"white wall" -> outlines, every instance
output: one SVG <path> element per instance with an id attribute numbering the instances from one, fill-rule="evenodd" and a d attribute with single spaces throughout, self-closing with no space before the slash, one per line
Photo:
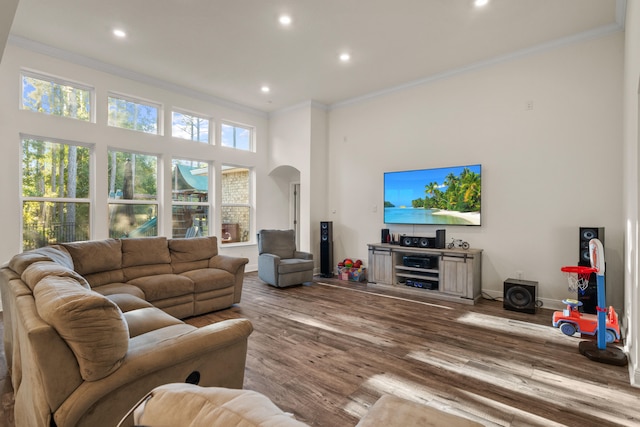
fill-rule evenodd
<path id="1" fill-rule="evenodd" d="M 270 148 L 271 152 L 269 164 L 270 171 L 288 164 L 300 170 L 300 197 L 301 203 L 300 250 L 316 253 L 315 260 L 317 267 L 319 260 L 319 221 L 326 220 L 324 216 L 327 197 L 327 164 L 328 160 L 327 149 L 327 115 L 326 110 L 323 106 L 308 102 L 270 115 Z M 262 219 L 272 227 L 283 222 L 276 218 L 268 217 Z"/>
<path id="2" fill-rule="evenodd" d="M 625 322 L 627 326 L 626 347 L 630 359 L 631 381 L 633 385 L 640 386 L 640 353 L 639 342 L 640 334 L 639 330 L 640 320 L 639 314 L 640 300 L 640 292 L 638 288 L 638 277 L 640 265 L 640 254 L 638 250 L 639 241 L 638 234 L 639 201 L 638 170 L 640 163 L 639 152 L 640 138 L 639 129 L 640 123 L 640 1 L 628 1 L 627 6 L 625 33 L 624 121 L 624 168 L 625 248 L 625 272 L 624 276 L 625 284 Z"/>
<path id="3" fill-rule="evenodd" d="M 383 219 L 383 172 L 482 163 L 482 227 L 446 226 L 447 238 L 463 238 L 473 247 L 483 249 L 483 291 L 501 298 L 503 281 L 522 270 L 525 279 L 539 281 L 539 297 L 546 306 L 560 305 L 560 299 L 573 296 L 559 267 L 578 263 L 578 230 L 580 226 L 605 226 L 608 303 L 623 308 L 623 274 L 621 84 L 623 57 L 623 33 L 565 46 L 419 85 L 378 97 L 333 108 L 329 114 L 329 202 L 326 215 L 334 221 L 334 249 L 338 260 L 347 257 L 367 258 L 367 243 L 379 242 Z M 435 236 L 435 226 L 390 226 L 391 231 L 421 236 Z M 533 102 L 533 110 L 524 109 L 528 101 Z"/>
<path id="4" fill-rule="evenodd" d="M 0 182 L 0 215 L 4 224 L 0 232 L 0 262 L 6 261 L 19 250 L 21 209 L 18 190 L 20 155 L 20 133 L 90 144 L 96 152 L 96 191 L 93 195 L 95 211 L 92 238 L 107 238 L 107 198 L 102 196 L 107 194 L 107 149 L 112 148 L 156 154 L 160 154 L 160 161 L 169 166 L 171 156 L 212 162 L 214 170 L 218 172 L 223 163 L 254 168 L 256 175 L 256 191 L 254 197 L 261 214 L 270 217 L 269 195 L 278 184 L 267 175 L 268 120 L 266 114 L 241 108 L 237 109 L 207 99 L 188 96 L 150 84 L 146 84 L 17 47 L 10 43 L 6 48 L 0 68 L 0 85 L 3 95 L 0 99 L 0 169 L 2 178 Z M 21 67 L 31 69 L 94 86 L 98 102 L 96 108 L 97 123 L 90 123 L 19 110 Z M 176 107 L 211 117 L 217 125 L 217 135 L 221 119 L 254 126 L 256 131 L 257 152 L 248 152 L 176 139 L 170 137 L 170 107 Z M 106 101 L 108 90 L 155 101 L 165 105 L 165 136 L 151 135 L 108 127 L 106 123 Z M 221 253 L 251 258 L 248 270 L 257 267 L 257 255 L 254 236 L 250 236 L 254 241 L 248 244 L 221 245 Z M 170 180 L 166 175 L 160 190 L 160 209 L 171 204 Z M 158 232 L 162 235 L 170 235 L 170 217 L 161 222 L 164 229 Z M 220 230 L 220 218 L 212 215 L 212 230 Z M 214 205 L 219 206 L 219 191 Z M 277 209 L 273 216 L 279 215 Z"/>
<path id="5" fill-rule="evenodd" d="M 309 251 L 311 247 L 311 234 L 309 221 L 310 213 L 309 195 L 310 191 L 310 169 L 309 165 L 311 136 L 311 127 L 310 104 L 306 103 L 271 115 L 270 119 L 269 156 L 269 170 L 272 171 L 288 164 L 300 171 L 299 181 L 300 185 L 300 215 L 301 219 L 299 240 L 300 244 L 299 249 L 303 251 Z M 263 217 L 264 228 L 288 228 L 289 222 L 284 220 L 289 216 L 284 214 L 280 217 Z M 287 200 L 287 210 L 289 205 Z"/>

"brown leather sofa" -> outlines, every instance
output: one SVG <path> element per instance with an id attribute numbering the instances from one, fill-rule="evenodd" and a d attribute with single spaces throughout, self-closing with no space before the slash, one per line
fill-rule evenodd
<path id="1" fill-rule="evenodd" d="M 156 237 L 135 239 L 112 239 L 64 244 L 42 248 L 16 255 L 0 271 L 0 289 L 2 293 L 5 353 L 15 396 L 15 423 L 17 427 L 80 426 L 116 425 L 131 406 L 154 387 L 171 382 L 193 381 L 205 386 L 242 388 L 248 337 L 252 331 L 252 324 L 246 319 L 229 320 L 199 328 L 186 324 L 179 319 L 228 307 L 240 301 L 246 259 L 218 255 L 217 238 L 170 239 Z"/>

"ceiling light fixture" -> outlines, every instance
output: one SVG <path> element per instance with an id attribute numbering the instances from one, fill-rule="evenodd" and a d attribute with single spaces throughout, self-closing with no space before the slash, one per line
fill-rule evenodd
<path id="1" fill-rule="evenodd" d="M 261 91 L 264 93 L 268 93 L 270 92 L 270 88 L 268 86 L 264 85 L 261 87 Z"/>
<path id="2" fill-rule="evenodd" d="M 478 7 L 482 7 L 488 4 L 489 0 L 475 0 L 474 3 L 475 6 Z"/>
<path id="3" fill-rule="evenodd" d="M 341 62 L 348 62 L 351 58 L 349 53 L 343 53 L 341 54 L 340 54 L 339 58 Z"/>
<path id="4" fill-rule="evenodd" d="M 124 30 L 118 29 L 114 29 L 113 32 L 114 35 L 119 38 L 124 38 L 126 37 L 126 33 Z"/>
<path id="5" fill-rule="evenodd" d="M 279 17 L 279 21 L 281 25 L 285 26 L 289 26 L 292 22 L 292 18 L 288 15 L 282 15 Z"/>

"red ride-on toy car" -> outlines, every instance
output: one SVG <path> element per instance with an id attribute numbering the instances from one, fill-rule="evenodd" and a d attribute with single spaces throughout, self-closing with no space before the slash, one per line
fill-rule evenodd
<path id="1" fill-rule="evenodd" d="M 579 312 L 578 307 L 582 305 L 581 301 L 570 299 L 566 299 L 561 302 L 566 304 L 567 308 L 561 311 L 555 311 L 553 315 L 553 326 L 558 328 L 566 335 L 571 336 L 578 332 L 585 335 L 597 336 L 598 315 Z M 618 316 L 614 309 L 610 306 L 607 310 L 606 317 L 606 329 L 605 333 L 606 343 L 618 342 L 620 338 L 620 330 Z"/>

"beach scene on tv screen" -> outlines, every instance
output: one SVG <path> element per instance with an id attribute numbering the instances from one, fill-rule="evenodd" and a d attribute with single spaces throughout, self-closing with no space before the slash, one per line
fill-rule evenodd
<path id="1" fill-rule="evenodd" d="M 481 189 L 481 165 L 469 165 L 465 166 L 394 172 L 388 172 L 384 174 L 384 222 L 388 224 L 432 224 L 455 225 L 480 225 Z"/>

